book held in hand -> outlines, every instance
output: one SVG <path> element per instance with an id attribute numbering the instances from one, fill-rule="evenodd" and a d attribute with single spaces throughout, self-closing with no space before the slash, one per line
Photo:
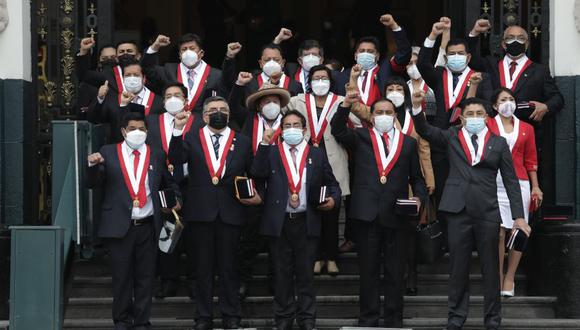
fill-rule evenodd
<path id="1" fill-rule="evenodd" d="M 327 186 L 322 186 L 320 189 L 319 199 L 318 202 L 319 204 L 323 204 L 326 202 L 326 198 L 330 197 L 328 191 Z"/>
<path id="2" fill-rule="evenodd" d="M 526 233 L 519 229 L 515 229 L 506 244 L 506 248 L 509 250 L 513 249 L 517 251 L 523 252 L 525 249 L 527 245 L 528 241 L 528 237 Z"/>
<path id="3" fill-rule="evenodd" d="M 237 176 L 234 180 L 235 190 L 236 197 L 239 199 L 247 199 L 251 198 L 255 196 L 255 187 L 254 180 L 250 178 Z"/>
<path id="4" fill-rule="evenodd" d="M 415 216 L 418 215 L 420 206 L 420 202 L 418 200 L 414 199 L 397 199 L 396 202 L 395 209 L 395 213 L 401 215 L 411 216 Z"/>
<path id="5" fill-rule="evenodd" d="M 174 191 L 170 189 L 165 189 L 167 190 L 161 190 L 160 189 L 159 194 L 161 205 L 162 208 L 172 208 L 176 206 L 177 204 L 177 197 Z"/>

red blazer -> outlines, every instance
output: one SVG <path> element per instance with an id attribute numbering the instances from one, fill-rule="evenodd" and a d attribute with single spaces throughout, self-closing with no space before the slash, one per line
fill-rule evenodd
<path id="1" fill-rule="evenodd" d="M 518 120 L 519 130 L 515 144 L 512 150 L 512 156 L 514 168 L 518 179 L 523 180 L 529 180 L 528 171 L 537 171 L 538 166 L 536 145 L 535 142 L 535 135 L 533 126 L 521 120 Z M 487 127 L 495 135 L 501 136 L 496 118 L 496 117 L 487 119 Z"/>

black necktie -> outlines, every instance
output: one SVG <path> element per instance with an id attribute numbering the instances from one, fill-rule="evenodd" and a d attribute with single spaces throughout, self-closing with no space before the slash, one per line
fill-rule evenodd
<path id="1" fill-rule="evenodd" d="M 475 155 L 477 155 L 478 149 L 478 142 L 477 144 L 478 136 L 476 134 L 472 134 L 471 136 L 471 140 L 475 151 Z"/>
<path id="2" fill-rule="evenodd" d="M 221 134 L 217 133 L 212 136 L 213 138 L 213 146 L 216 159 L 219 159 L 220 140 Z"/>
<path id="3" fill-rule="evenodd" d="M 460 73 L 452 73 L 453 81 L 453 89 L 455 89 L 458 83 L 459 77 L 462 74 Z"/>

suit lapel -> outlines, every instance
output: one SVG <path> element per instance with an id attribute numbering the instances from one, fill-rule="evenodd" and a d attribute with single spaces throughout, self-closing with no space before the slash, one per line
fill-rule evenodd
<path id="1" fill-rule="evenodd" d="M 306 182 L 308 185 L 311 180 L 313 170 L 311 169 L 313 168 L 312 163 L 313 163 L 312 158 L 312 146 L 309 150 L 308 159 L 307 157 L 305 168 L 307 169 L 307 173 Z"/>
<path id="2" fill-rule="evenodd" d="M 236 151 L 237 147 L 237 136 L 234 135 L 234 137 L 228 153 L 226 157 L 226 164 L 225 162 L 226 169 L 226 173 L 230 171 L 232 167 L 232 160 Z M 233 130 L 232 129 L 231 134 L 235 134 Z M 224 172 L 224 177 L 226 176 Z M 226 150 L 223 151 L 226 152 Z"/>
<path id="3" fill-rule="evenodd" d="M 525 85 L 529 78 L 532 74 L 532 68 L 534 67 L 534 63 L 533 63 L 523 71 L 520 76 L 517 82 L 517 84 L 513 90 L 516 95 L 522 87 L 523 86 Z"/>

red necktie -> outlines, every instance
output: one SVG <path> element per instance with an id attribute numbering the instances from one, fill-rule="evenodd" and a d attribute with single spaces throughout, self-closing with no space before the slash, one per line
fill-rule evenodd
<path id="1" fill-rule="evenodd" d="M 299 168 L 297 168 L 297 161 L 296 157 L 297 149 L 294 147 L 289 148 L 293 162 L 294 167 L 297 169 L 298 172 Z M 289 203 L 291 207 L 295 209 L 299 207 L 300 203 L 299 197 L 296 201 L 292 201 L 292 199 L 291 198 Z"/>
<path id="2" fill-rule="evenodd" d="M 384 141 L 385 145 L 384 146 L 385 152 L 385 156 L 388 156 L 389 152 L 389 137 L 388 133 L 384 133 L 383 136 Z"/>
<path id="3" fill-rule="evenodd" d="M 137 173 L 139 161 L 140 153 L 138 150 L 134 150 L 133 152 L 134 158 L 134 171 L 135 179 L 137 179 Z"/>
<path id="4" fill-rule="evenodd" d="M 361 91 L 363 94 L 366 88 L 366 86 L 368 71 L 366 71 L 362 74 L 363 81 L 362 82 Z"/>
<path id="5" fill-rule="evenodd" d="M 510 80 L 513 79 L 513 75 L 515 71 L 517 66 L 517 62 L 516 61 L 512 61 L 510 64 L 509 72 L 510 76 Z"/>

